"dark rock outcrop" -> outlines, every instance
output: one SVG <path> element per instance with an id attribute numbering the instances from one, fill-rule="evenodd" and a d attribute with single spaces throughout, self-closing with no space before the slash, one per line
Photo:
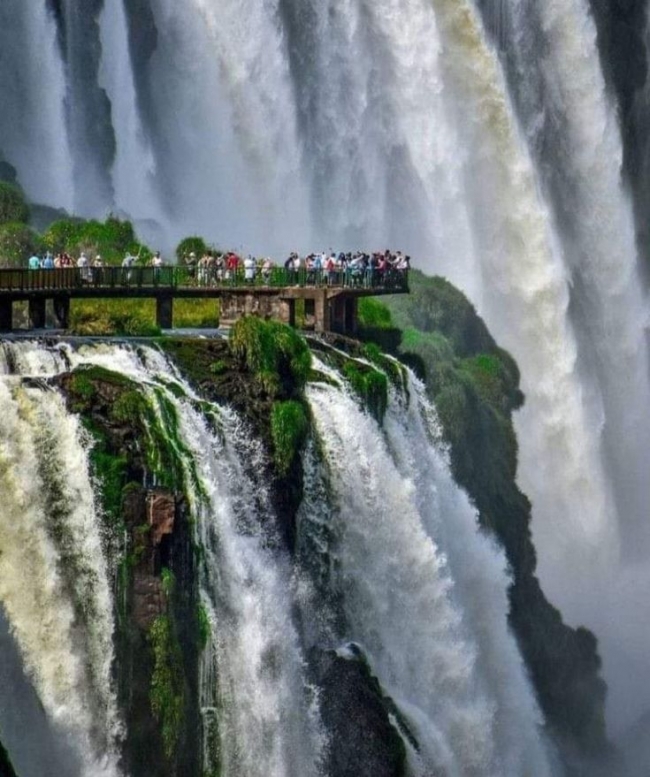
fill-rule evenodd
<path id="1" fill-rule="evenodd" d="M 313 648 L 310 655 L 310 665 L 314 680 L 320 690 L 320 704 L 321 716 L 330 738 L 325 767 L 326 773 L 332 777 L 403 777 L 407 751 L 400 735 L 390 722 L 391 702 L 384 697 L 377 679 L 372 675 L 366 662 L 359 656 L 342 657 L 332 650 L 321 651 Z"/>

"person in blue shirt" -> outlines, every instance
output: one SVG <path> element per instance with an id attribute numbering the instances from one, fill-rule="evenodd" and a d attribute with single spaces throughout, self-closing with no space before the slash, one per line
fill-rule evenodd
<path id="1" fill-rule="evenodd" d="M 40 258 L 36 255 L 32 255 L 28 261 L 28 266 L 30 270 L 37 270 L 41 268 L 41 262 Z"/>
<path id="2" fill-rule="evenodd" d="M 43 260 L 42 267 L 45 269 L 54 269 L 54 261 L 51 253 L 49 252 L 48 252 Z"/>

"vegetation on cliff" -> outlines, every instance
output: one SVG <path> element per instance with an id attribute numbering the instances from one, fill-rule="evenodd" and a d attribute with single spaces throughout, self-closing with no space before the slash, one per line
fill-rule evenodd
<path id="1" fill-rule="evenodd" d="M 121 548 L 116 558 L 117 610 L 117 663 L 119 698 L 128 733 L 124 752 L 129 771 L 135 777 L 167 777 L 172 774 L 198 774 L 200 724 L 197 699 L 198 657 L 205 640 L 196 587 L 193 539 L 183 496 L 186 485 L 182 458 L 184 453 L 173 408 L 162 392 L 144 393 L 142 388 L 123 375 L 98 367 L 87 367 L 56 378 L 73 412 L 79 413 L 94 442 L 91 453 L 92 470 L 99 485 L 109 544 Z"/>

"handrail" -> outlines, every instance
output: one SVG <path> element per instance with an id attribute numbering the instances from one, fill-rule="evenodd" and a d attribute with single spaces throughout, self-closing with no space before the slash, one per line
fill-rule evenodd
<path id="1" fill-rule="evenodd" d="M 0 269 L 0 293 L 39 291 L 78 291 L 86 289 L 120 290 L 151 289 L 199 289 L 256 288 L 260 289 L 296 287 L 300 288 L 321 287 L 351 289 L 370 289 L 400 291 L 408 291 L 408 271 L 391 268 L 384 272 L 374 269 L 359 270 L 349 267 L 344 270 L 310 270 L 303 268 L 296 270 L 273 266 L 267 273 L 257 267 L 251 279 L 241 266 L 235 271 L 220 270 L 213 267 L 209 268 L 176 266 L 126 268 L 111 266 L 107 267 L 80 267 L 49 269 Z"/>

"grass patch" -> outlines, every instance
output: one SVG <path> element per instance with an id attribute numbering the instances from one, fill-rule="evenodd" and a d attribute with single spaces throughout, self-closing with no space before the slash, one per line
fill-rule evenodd
<path id="1" fill-rule="evenodd" d="M 279 473 L 283 476 L 287 475 L 295 458 L 304 444 L 309 428 L 309 422 L 304 406 L 299 402 L 290 399 L 289 401 L 274 403 L 271 416 L 271 430 L 274 448 L 274 460 Z"/>
<path id="2" fill-rule="evenodd" d="M 219 326 L 220 308 L 220 301 L 217 299 L 175 299 L 173 305 L 173 319 L 174 327 L 183 328 L 215 328 Z"/>
<path id="3" fill-rule="evenodd" d="M 118 335 L 123 336 L 159 336 L 161 332 L 160 328 L 155 324 L 156 316 L 155 299 L 133 299 L 111 300 L 72 300 L 70 307 L 70 330 L 72 334 L 88 336 Z"/>

